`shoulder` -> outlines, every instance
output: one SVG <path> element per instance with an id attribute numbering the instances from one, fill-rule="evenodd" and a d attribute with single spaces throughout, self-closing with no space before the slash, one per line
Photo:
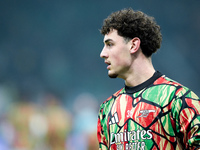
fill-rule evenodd
<path id="1" fill-rule="evenodd" d="M 125 89 L 123 88 L 119 90 L 105 100 L 100 106 L 100 110 L 105 108 L 106 107 L 110 107 L 110 104 L 111 106 L 115 98 L 119 96 L 120 94 L 124 93 Z"/>
<path id="2" fill-rule="evenodd" d="M 181 84 L 174 80 L 164 75 L 163 75 L 160 77 L 156 80 L 155 79 L 154 85 L 163 84 L 175 86 L 183 86 Z"/>
<path id="3" fill-rule="evenodd" d="M 177 93 L 175 94 L 179 94 L 179 91 L 183 91 L 181 92 L 185 91 L 185 92 L 189 90 L 189 88 L 188 88 L 185 86 L 184 86 L 178 82 L 164 75 L 161 76 L 161 77 L 156 80 L 155 80 L 154 84 L 155 86 L 158 85 L 162 85 L 168 87 L 172 87 L 170 88 L 175 87 L 173 89 L 177 91 Z"/>
<path id="4" fill-rule="evenodd" d="M 161 85 L 165 86 L 166 91 L 167 91 L 166 93 L 170 94 L 171 92 L 173 100 L 172 108 L 176 109 L 176 111 L 179 107 L 181 109 L 187 107 L 191 106 L 191 105 L 196 107 L 195 105 L 196 103 L 198 107 L 200 103 L 200 100 L 198 96 L 189 88 L 188 87 L 183 85 L 176 81 L 163 75 L 154 82 L 154 85 Z M 162 89 L 163 91 L 164 89 L 164 88 Z M 184 104 L 184 107 L 183 106 Z"/>
<path id="5" fill-rule="evenodd" d="M 174 98 L 189 97 L 197 99 L 199 99 L 197 95 L 190 89 L 186 86 L 185 86 L 178 82 L 164 75 L 162 75 L 162 76 L 158 78 L 158 79 L 154 81 L 153 86 L 156 87 L 156 90 L 161 91 L 165 91 L 167 95 L 171 94 L 174 95 Z"/>

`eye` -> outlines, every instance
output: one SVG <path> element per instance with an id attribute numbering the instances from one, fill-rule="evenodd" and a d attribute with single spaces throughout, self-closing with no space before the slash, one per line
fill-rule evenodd
<path id="1" fill-rule="evenodd" d="M 113 43 L 110 43 L 110 42 L 106 44 L 108 47 L 112 47 L 113 45 Z"/>

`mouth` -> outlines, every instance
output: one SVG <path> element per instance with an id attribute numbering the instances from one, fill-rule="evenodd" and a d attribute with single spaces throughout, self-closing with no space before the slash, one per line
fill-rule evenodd
<path id="1" fill-rule="evenodd" d="M 108 65 L 112 64 L 110 62 L 106 61 L 104 62 Z"/>
<path id="2" fill-rule="evenodd" d="M 107 67 L 108 71 L 110 69 L 111 63 L 107 61 L 104 62 L 108 65 Z"/>

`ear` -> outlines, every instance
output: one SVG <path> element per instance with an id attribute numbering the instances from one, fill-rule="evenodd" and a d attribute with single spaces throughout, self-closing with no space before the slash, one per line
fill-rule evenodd
<path id="1" fill-rule="evenodd" d="M 131 46 L 130 52 L 133 53 L 137 52 L 140 47 L 140 43 L 141 43 L 140 39 L 137 37 L 134 38 L 130 41 L 131 43 L 130 42 Z"/>

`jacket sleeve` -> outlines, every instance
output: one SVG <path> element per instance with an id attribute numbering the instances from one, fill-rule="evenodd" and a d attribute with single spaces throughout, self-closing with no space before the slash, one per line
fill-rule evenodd
<path id="1" fill-rule="evenodd" d="M 172 115 L 175 120 L 176 124 L 176 133 L 179 138 L 180 138 L 180 142 L 184 145 L 187 150 L 194 150 L 200 148 L 200 100 L 197 95 L 195 95 L 192 91 L 188 90 L 188 92 L 186 89 L 186 92 L 183 92 L 184 94 L 181 93 L 176 99 L 172 108 Z"/>

